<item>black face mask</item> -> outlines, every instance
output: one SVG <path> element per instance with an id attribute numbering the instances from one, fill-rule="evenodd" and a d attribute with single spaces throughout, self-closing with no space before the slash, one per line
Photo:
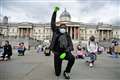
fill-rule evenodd
<path id="1" fill-rule="evenodd" d="M 95 41 L 95 39 L 90 39 L 91 41 Z"/>

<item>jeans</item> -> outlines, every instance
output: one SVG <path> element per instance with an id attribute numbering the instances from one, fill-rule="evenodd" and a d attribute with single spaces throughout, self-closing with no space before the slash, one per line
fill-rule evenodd
<path id="1" fill-rule="evenodd" d="M 94 53 L 90 53 L 88 56 L 90 57 L 90 61 L 93 63 L 97 58 L 97 55 Z"/>

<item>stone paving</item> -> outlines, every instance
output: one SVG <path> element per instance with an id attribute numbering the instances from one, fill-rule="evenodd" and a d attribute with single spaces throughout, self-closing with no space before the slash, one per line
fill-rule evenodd
<path id="1" fill-rule="evenodd" d="M 15 50 L 11 61 L 0 61 L 0 80 L 57 80 L 55 75 L 54 74 L 53 57 L 53 55 L 47 57 L 42 54 L 43 53 L 39 54 L 35 52 L 37 51 L 31 50 L 32 51 L 27 51 L 25 56 L 17 56 L 17 54 Z M 97 62 L 96 60 L 95 66 L 94 68 L 90 68 L 85 64 L 85 60 L 80 60 L 82 59 L 76 60 L 71 72 L 72 73 L 71 75 L 72 79 L 70 80 L 120 80 L 120 58 L 116 59 L 111 58 L 110 56 L 104 53 L 105 54 L 98 55 Z M 64 70 L 67 64 L 67 61 L 63 61 L 61 77 L 60 75 L 59 80 L 65 80 L 62 74 L 63 74 L 63 70 Z"/>

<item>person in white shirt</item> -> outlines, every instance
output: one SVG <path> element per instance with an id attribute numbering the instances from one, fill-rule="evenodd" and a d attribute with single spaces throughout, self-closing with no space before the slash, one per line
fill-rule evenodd
<path id="1" fill-rule="evenodd" d="M 89 58 L 90 56 L 89 66 L 92 67 L 93 67 L 95 61 L 97 56 L 96 55 L 96 54 L 98 50 L 98 45 L 96 41 L 95 42 L 95 37 L 93 36 L 92 35 L 89 39 L 88 43 L 87 44 L 87 49 Z"/>

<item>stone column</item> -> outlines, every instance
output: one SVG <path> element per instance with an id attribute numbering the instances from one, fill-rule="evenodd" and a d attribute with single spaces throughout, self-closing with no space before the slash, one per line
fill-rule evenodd
<path id="1" fill-rule="evenodd" d="M 107 39 L 109 39 L 110 38 L 109 33 L 109 29 L 107 32 Z"/>
<path id="2" fill-rule="evenodd" d="M 70 27 L 70 35 L 72 39 L 72 27 Z"/>
<path id="3" fill-rule="evenodd" d="M 100 40 L 100 30 L 97 31 L 98 40 Z"/>
<path id="4" fill-rule="evenodd" d="M 26 27 L 25 32 L 25 37 L 29 36 L 27 35 L 28 31 L 28 30 Z"/>
<path id="5" fill-rule="evenodd" d="M 68 27 L 66 28 L 67 30 L 68 33 Z"/>
<path id="6" fill-rule="evenodd" d="M 78 41 L 78 26 L 76 29 L 76 38 Z"/>
<path id="7" fill-rule="evenodd" d="M 84 31 L 84 39 L 87 40 L 86 37 L 87 33 L 86 35 L 86 28 Z"/>
<path id="8" fill-rule="evenodd" d="M 70 27 L 67 27 L 67 31 L 70 36 Z"/>
<path id="9" fill-rule="evenodd" d="M 33 35 L 32 30 L 32 29 L 30 29 L 30 37 L 32 37 L 32 33 Z"/>
<path id="10" fill-rule="evenodd" d="M 99 39 L 103 40 L 103 31 L 101 29 L 101 38 Z"/>
<path id="11" fill-rule="evenodd" d="M 27 33 L 27 37 L 31 36 L 30 35 L 29 32 L 30 34 L 30 28 L 28 28 Z"/>
<path id="12" fill-rule="evenodd" d="M 21 35 L 23 38 L 23 29 L 21 29 Z"/>
<path id="13" fill-rule="evenodd" d="M 20 34 L 19 32 L 20 38 L 22 36 L 21 32 L 22 34 L 21 29 L 20 27 L 20 29 Z"/>
<path id="14" fill-rule="evenodd" d="M 75 38 L 74 33 L 74 27 L 72 27 L 72 34 L 73 40 Z"/>
<path id="15" fill-rule="evenodd" d="M 74 27 L 74 38 L 76 41 L 76 27 Z"/>
<path id="16" fill-rule="evenodd" d="M 102 39 L 102 30 L 100 30 L 100 37 L 99 37 L 101 41 Z"/>
<path id="17" fill-rule="evenodd" d="M 99 40 L 101 40 L 101 30 L 99 30 Z"/>
<path id="18" fill-rule="evenodd" d="M 77 40 L 79 40 L 79 28 L 77 26 Z"/>
<path id="19" fill-rule="evenodd" d="M 113 34 L 111 30 L 110 33 L 110 38 L 113 38 Z"/>
<path id="20" fill-rule="evenodd" d="M 18 38 L 20 35 L 20 29 L 18 27 Z"/>
<path id="21" fill-rule="evenodd" d="M 78 41 L 78 26 L 76 29 L 76 38 Z"/>
<path id="22" fill-rule="evenodd" d="M 20 30 L 21 29 L 17 28 L 17 37 L 21 36 L 20 35 Z"/>
<path id="23" fill-rule="evenodd" d="M 99 40 L 101 40 L 100 36 L 101 38 L 101 31 L 99 29 L 98 33 L 99 37 Z"/>
<path id="24" fill-rule="evenodd" d="M 78 32 L 78 36 L 77 34 L 78 37 L 78 41 L 80 36 L 80 31 L 78 26 L 77 30 Z"/>
<path id="25" fill-rule="evenodd" d="M 109 31 L 109 38 L 113 38 L 111 36 L 111 31 Z"/>

